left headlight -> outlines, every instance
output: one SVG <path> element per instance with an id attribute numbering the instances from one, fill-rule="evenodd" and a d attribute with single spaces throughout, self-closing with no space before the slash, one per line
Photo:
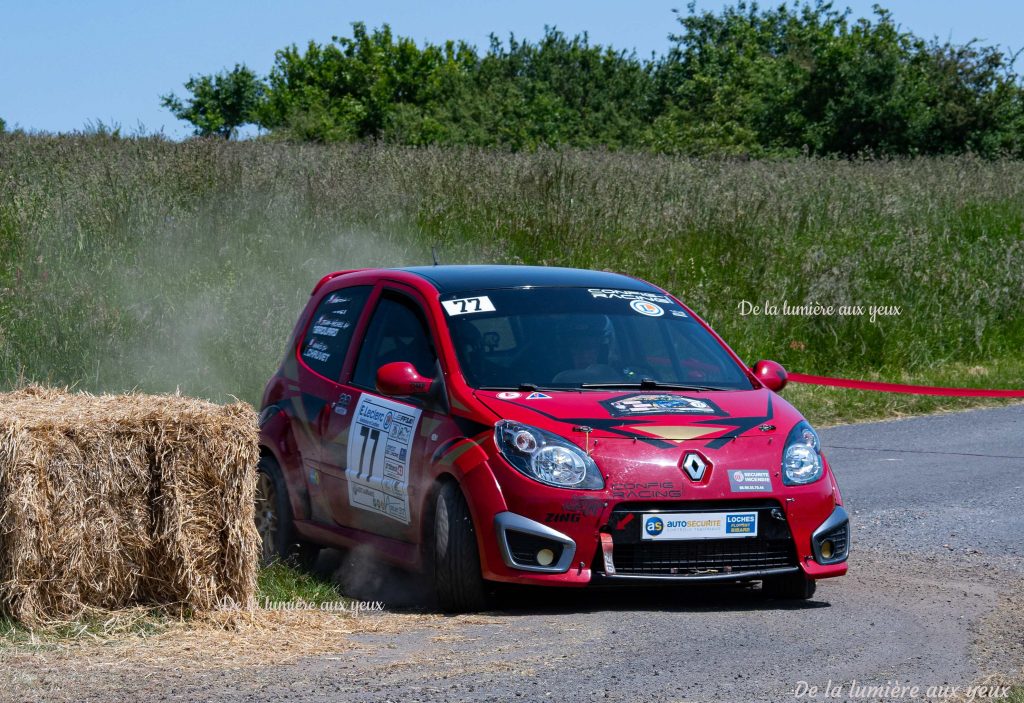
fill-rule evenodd
<path id="1" fill-rule="evenodd" d="M 555 434 L 527 425 L 508 420 L 499 420 L 495 427 L 495 442 L 502 455 L 514 468 L 531 478 L 545 484 L 557 487 L 595 490 L 604 488 L 604 481 L 594 461 L 576 445 Z"/>
<path id="2" fill-rule="evenodd" d="M 820 442 L 818 436 L 812 427 L 805 421 L 801 421 L 789 432 L 783 454 L 782 464 L 783 482 L 787 485 L 801 485 L 811 483 L 821 478 L 823 474 L 823 463 L 820 451 Z"/>

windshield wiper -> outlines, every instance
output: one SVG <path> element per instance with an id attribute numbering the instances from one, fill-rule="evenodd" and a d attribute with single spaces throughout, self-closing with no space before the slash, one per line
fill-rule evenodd
<path id="1" fill-rule="evenodd" d="M 478 390 L 499 391 L 528 391 L 535 392 L 541 390 L 545 390 L 532 383 L 520 383 L 517 387 L 505 386 L 498 387 L 490 386 L 484 386 L 478 387 Z"/>
<path id="2" fill-rule="evenodd" d="M 714 391 L 724 391 L 730 389 L 713 386 L 693 385 L 687 384 L 665 383 L 646 378 L 638 382 L 619 383 L 615 382 L 607 383 L 581 383 L 580 388 L 603 389 L 632 389 L 634 388 L 642 390 L 677 390 L 703 392 Z"/>

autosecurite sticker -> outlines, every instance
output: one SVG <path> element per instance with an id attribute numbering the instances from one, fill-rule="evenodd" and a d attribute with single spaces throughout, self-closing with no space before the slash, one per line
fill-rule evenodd
<path id="1" fill-rule="evenodd" d="M 466 314 L 485 312 L 492 312 L 496 310 L 488 296 L 479 296 L 452 300 L 442 301 L 442 305 L 449 316 L 455 316 Z"/>
<path id="2" fill-rule="evenodd" d="M 758 525 L 758 516 L 756 512 L 734 512 L 730 513 L 677 513 L 647 514 L 643 516 L 641 534 L 642 540 L 687 540 L 753 537 L 757 535 Z"/>
<path id="3" fill-rule="evenodd" d="M 526 397 L 526 400 L 549 399 L 551 398 L 551 396 L 540 392 L 534 392 Z"/>
<path id="4" fill-rule="evenodd" d="M 727 470 L 731 491 L 736 493 L 769 492 L 772 490 L 770 472 L 766 470 L 743 469 L 741 470 Z"/>
<path id="5" fill-rule="evenodd" d="M 348 438 L 346 475 L 348 482 L 348 498 L 351 506 L 383 515 L 408 525 L 410 520 L 408 489 L 412 444 L 421 415 L 421 409 L 364 393 L 355 408 Z"/>
<path id="6" fill-rule="evenodd" d="M 659 317 L 664 314 L 664 310 L 657 304 L 644 300 L 635 300 L 630 303 L 630 308 L 643 315 L 653 317 Z"/>
<path id="7" fill-rule="evenodd" d="M 714 404 L 710 401 L 680 395 L 668 394 L 633 394 L 600 402 L 607 409 L 610 415 L 617 417 L 625 416 L 670 414 L 691 415 L 721 415 L 725 414 Z"/>

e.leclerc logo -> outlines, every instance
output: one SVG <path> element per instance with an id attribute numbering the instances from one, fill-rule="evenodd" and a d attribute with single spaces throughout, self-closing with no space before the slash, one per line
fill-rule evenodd
<path id="1" fill-rule="evenodd" d="M 661 534 L 664 529 L 664 523 L 662 519 L 658 517 L 648 517 L 645 524 L 645 530 L 648 535 L 655 536 Z"/>

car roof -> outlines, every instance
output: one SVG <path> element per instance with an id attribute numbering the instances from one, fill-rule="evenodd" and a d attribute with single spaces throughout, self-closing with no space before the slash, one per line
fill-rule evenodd
<path id="1" fill-rule="evenodd" d="M 649 292 L 662 292 L 657 288 L 646 282 L 626 275 L 609 272 L 570 268 L 517 265 L 438 265 L 402 268 L 398 270 L 416 275 L 426 280 L 442 294 L 476 290 L 530 287 L 578 287 L 624 289 Z"/>

